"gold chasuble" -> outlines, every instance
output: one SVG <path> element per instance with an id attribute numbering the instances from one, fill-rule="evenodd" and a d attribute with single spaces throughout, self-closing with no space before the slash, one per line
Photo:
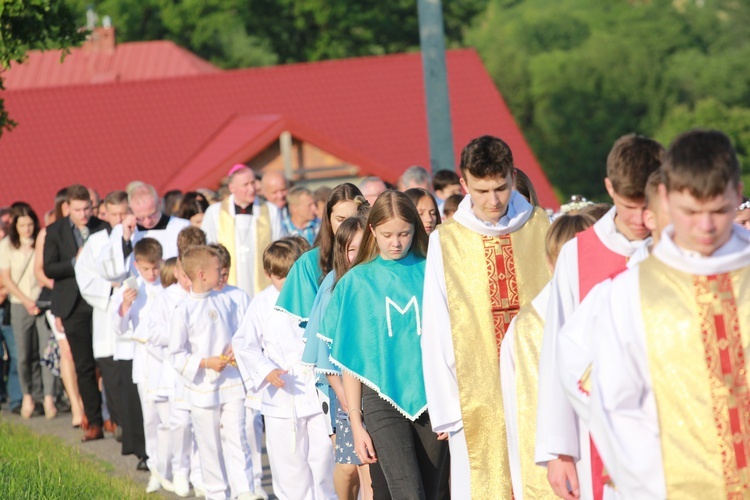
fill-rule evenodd
<path id="1" fill-rule="evenodd" d="M 270 280 L 265 275 L 263 267 L 262 255 L 267 246 L 272 243 L 272 234 L 269 210 L 266 202 L 260 205 L 260 213 L 255 223 L 255 258 L 254 281 L 254 290 L 256 294 L 271 284 Z M 232 197 L 228 197 L 221 202 L 219 218 L 218 242 L 226 247 L 230 255 L 232 264 L 229 272 L 228 285 L 237 286 L 237 276 L 238 262 L 235 237 L 235 217 L 229 202 Z"/>
<path id="2" fill-rule="evenodd" d="M 549 281 L 550 275 L 546 261 L 544 239 L 549 226 L 549 219 L 545 211 L 537 207 L 527 222 L 516 232 L 495 237 L 479 234 L 454 221 L 442 225 L 439 229 L 456 366 L 456 372 L 463 425 L 467 444 L 470 469 L 471 499 L 512 499 L 512 491 L 499 370 L 499 348 L 508 326 L 520 307 L 530 302 Z"/>
<path id="3" fill-rule="evenodd" d="M 523 497 L 530 499 L 557 499 L 548 482 L 546 468 L 537 466 L 535 462 L 535 440 L 529 437 L 536 436 L 537 404 L 538 395 L 539 361 L 541 352 L 544 327 L 544 319 L 538 313 L 533 304 L 529 303 L 521 308 L 516 319 L 514 330 L 514 340 L 516 383 L 517 417 L 520 463 Z"/>
<path id="4" fill-rule="evenodd" d="M 668 498 L 716 498 L 739 499 L 750 497 L 750 393 L 748 386 L 746 351 L 750 345 L 750 269 L 746 268 L 729 273 L 706 276 L 690 275 L 669 267 L 654 257 L 650 257 L 639 266 L 641 303 L 650 371 L 658 411 L 664 471 Z"/>

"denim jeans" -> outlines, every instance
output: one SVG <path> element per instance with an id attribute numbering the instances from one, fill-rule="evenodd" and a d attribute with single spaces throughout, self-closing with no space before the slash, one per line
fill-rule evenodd
<path id="1" fill-rule="evenodd" d="M 15 339 L 13 332 L 12 327 L 8 326 L 0 326 L 0 340 L 4 340 L 7 347 L 9 360 L 9 373 L 7 383 L 5 389 L 9 402 L 9 406 L 11 410 L 20 407 L 22 403 L 22 394 L 19 381 L 16 361 L 17 357 L 17 353 Z M 0 325 L 2 325 L 4 314 L 4 310 L 0 308 Z"/>
<path id="2" fill-rule="evenodd" d="M 371 438 L 391 496 L 394 500 L 411 499 L 420 500 L 438 498 L 442 475 L 448 473 L 446 466 L 448 454 L 447 441 L 438 441 L 437 436 L 432 430 L 428 412 L 423 413 L 415 422 L 410 421 L 391 405 L 368 387 L 363 386 L 362 395 L 364 421 Z"/>

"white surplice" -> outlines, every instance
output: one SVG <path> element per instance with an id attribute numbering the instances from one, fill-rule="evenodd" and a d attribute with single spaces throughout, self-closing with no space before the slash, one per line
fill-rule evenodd
<path id="1" fill-rule="evenodd" d="M 578 252 L 578 242 L 575 238 L 566 243 L 560 251 L 551 283 L 549 303 L 545 316 L 544 335 L 540 360 L 538 411 L 535 459 L 538 465 L 544 465 L 562 455 L 575 457 L 582 498 L 591 498 L 593 494 L 588 430 L 581 428 L 573 407 L 568 400 L 561 384 L 558 365 L 558 343 L 559 331 L 580 303 Z M 614 207 L 593 225 L 595 233 L 606 248 L 624 257 L 630 257 L 643 244 L 642 240 L 630 241 L 617 230 L 615 223 L 616 211 Z"/>
<path id="2" fill-rule="evenodd" d="M 557 357 L 559 374 L 563 389 L 576 413 L 583 421 L 585 426 L 589 420 L 588 411 L 588 403 L 589 395 L 580 386 L 580 382 L 586 371 L 591 368 L 593 360 L 593 344 L 597 335 L 595 326 L 596 318 L 613 279 L 608 278 L 592 288 L 585 298 L 561 328 L 558 335 L 558 353 Z M 649 256 L 653 241 L 650 236 L 639 246 L 627 263 L 628 270 L 634 268 Z"/>
<path id="3" fill-rule="evenodd" d="M 605 466 L 622 498 L 664 499 L 667 495 L 662 457 L 658 415 L 648 362 L 648 350 L 642 316 L 639 273 L 638 269 L 630 269 L 616 278 L 603 298 L 594 325 L 597 330 L 593 350 L 592 394 L 590 400 L 590 429 Z M 660 242 L 653 251 L 653 256 L 669 266 L 692 275 L 709 275 L 729 272 L 750 265 L 750 233 L 736 225 L 731 239 L 709 258 L 693 255 L 678 248 L 671 239 L 671 227 L 666 229 Z"/>
<path id="4" fill-rule="evenodd" d="M 109 233 L 104 229 L 91 235 L 87 240 L 76 260 L 75 265 L 76 280 L 81 294 L 84 299 L 93 309 L 92 327 L 93 333 L 93 350 L 95 358 L 105 358 L 114 356 L 115 348 L 115 336 L 110 319 L 111 315 L 111 299 L 113 295 L 113 282 L 102 277 L 96 267 L 97 258 L 109 241 Z"/>
<path id="5" fill-rule="evenodd" d="M 228 203 L 230 214 L 234 217 L 235 225 L 235 260 L 232 264 L 236 271 L 237 287 L 245 291 L 252 298 L 255 292 L 255 285 L 256 259 L 261 259 L 263 255 L 256 255 L 257 228 L 257 221 L 260 215 L 263 202 L 257 197 L 253 205 L 253 214 L 235 214 L 235 206 L 234 195 L 230 195 Z M 207 243 L 219 243 L 221 203 L 215 203 L 206 210 L 201 228 L 206 233 Z M 271 230 L 271 241 L 275 241 L 284 235 L 278 210 L 272 209 L 269 203 L 269 215 Z"/>
<path id="6" fill-rule="evenodd" d="M 464 435 L 455 365 L 455 359 L 449 307 L 447 297 L 444 266 L 438 226 L 437 230 L 431 233 L 426 263 L 423 302 L 421 346 L 422 350 L 424 379 L 430 418 L 434 432 L 446 432 L 450 434 L 449 444 L 451 456 L 451 493 L 456 498 L 468 498 L 470 494 L 470 476 L 468 452 Z M 497 224 L 491 224 L 477 218 L 474 214 L 470 195 L 465 196 L 453 217 L 456 222 L 480 234 L 494 236 L 509 234 L 521 228 L 532 214 L 533 208 L 521 195 L 514 191 L 506 213 Z M 460 267 L 460 262 L 452 264 Z"/>
<path id="7" fill-rule="evenodd" d="M 121 223 L 113 228 L 109 238 L 109 243 L 104 246 L 97 259 L 97 270 L 102 278 L 112 281 L 122 281 L 130 275 L 138 275 L 134 262 L 134 255 L 132 251 L 126 260 L 122 249 L 123 236 L 123 229 Z M 133 246 L 144 237 L 155 238 L 162 246 L 162 256 L 164 260 L 177 256 L 177 237 L 180 231 L 191 224 L 188 220 L 171 216 L 165 229 L 143 230 L 136 229 L 131 237 L 130 241 Z"/>
<path id="8" fill-rule="evenodd" d="M 500 376 L 503 400 L 503 406 L 505 417 L 513 491 L 515 500 L 523 500 L 523 489 L 521 469 L 520 446 L 521 440 L 534 439 L 535 436 L 519 436 L 518 419 L 515 341 L 516 317 L 510 324 L 501 344 L 500 367 Z M 548 305 L 550 285 L 548 284 L 542 290 L 531 302 L 538 315 L 543 318 Z"/>

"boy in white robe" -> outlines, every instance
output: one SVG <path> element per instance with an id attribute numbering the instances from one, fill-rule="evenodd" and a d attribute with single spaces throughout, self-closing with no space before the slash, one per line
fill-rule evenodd
<path id="1" fill-rule="evenodd" d="M 648 176 L 660 166 L 663 156 L 663 147 L 655 141 L 641 136 L 629 135 L 617 139 L 608 157 L 605 186 L 614 203 L 614 207 L 586 231 L 579 234 L 562 248 L 551 283 L 549 303 L 545 317 L 544 336 L 539 368 L 539 399 L 537 423 L 536 456 L 537 464 L 547 467 L 548 478 L 556 495 L 569 500 L 580 497 L 601 500 L 606 488 L 600 459 L 590 441 L 587 429 L 583 428 L 563 390 L 559 378 L 557 341 L 560 329 L 590 290 L 598 283 L 626 269 L 627 260 L 642 244 L 649 232 L 643 223 L 644 191 Z"/>
<path id="2" fill-rule="evenodd" d="M 315 385 L 316 375 L 312 368 L 301 363 L 304 346 L 303 337 L 304 331 L 291 316 L 275 310 L 276 301 L 287 274 L 303 250 L 292 239 L 283 239 L 270 245 L 263 254 L 264 270 L 273 284 L 256 295 L 233 342 L 234 351 L 250 396 L 255 391 L 260 392 L 262 413 L 265 417 L 267 448 L 272 474 L 274 493 L 280 498 L 309 499 L 337 499 L 333 483 L 334 462 L 332 444 L 328 436 L 328 423 L 320 405 Z M 253 407 L 250 398 L 247 405 Z"/>
<path id="3" fill-rule="evenodd" d="M 182 377 L 177 375 L 169 362 L 162 362 L 158 396 L 166 397 L 169 402 L 169 425 L 171 440 L 171 463 L 175 493 L 179 496 L 186 496 L 189 492 L 189 483 L 193 484 L 196 496 L 205 496 L 197 448 L 193 434 L 189 403 Z M 191 283 L 185 274 L 178 256 L 174 271 L 174 278 L 178 282 L 166 288 L 164 292 L 156 298 L 149 314 L 149 352 L 166 359 L 169 342 L 170 324 L 171 317 L 178 303 L 188 296 Z M 206 234 L 198 228 L 190 226 L 181 230 L 177 238 L 178 255 L 182 255 L 191 246 L 206 245 Z"/>
<path id="4" fill-rule="evenodd" d="M 138 272 L 138 278 L 128 278 L 113 297 L 112 326 L 117 335 L 129 334 L 134 346 L 132 379 L 137 386 L 141 404 L 148 466 L 151 476 L 147 489 L 148 493 L 154 492 L 163 487 L 171 492 L 172 486 L 168 479 L 169 471 L 167 454 L 169 433 L 165 423 L 168 419 L 168 408 L 156 406 L 156 387 L 158 383 L 158 372 L 152 373 L 149 369 L 149 356 L 146 350 L 146 342 L 148 338 L 148 326 L 145 319 L 154 300 L 162 291 L 160 276 L 160 269 L 162 262 L 162 249 L 160 243 L 152 238 L 143 238 L 134 246 L 135 266 Z M 159 446 L 161 440 L 163 445 Z"/>
<path id="5" fill-rule="evenodd" d="M 239 305 L 214 291 L 221 282 L 221 265 L 217 251 L 206 246 L 196 246 L 187 249 L 181 259 L 184 270 L 191 282 L 191 293 L 176 307 L 171 320 L 168 353 L 170 364 L 185 381 L 191 408 L 191 416 L 201 464 L 204 487 L 208 499 L 222 499 L 228 496 L 240 498 L 263 498 L 253 492 L 250 482 L 253 474 L 246 441 L 243 403 L 245 395 L 242 378 L 234 360 L 231 341 L 245 312 Z"/>
<path id="6" fill-rule="evenodd" d="M 609 473 L 622 498 L 745 498 L 750 488 L 748 472 L 749 417 L 748 380 L 745 359 L 748 348 L 750 253 L 750 233 L 732 222 L 742 191 L 739 161 L 729 138 L 720 132 L 697 130 L 680 135 L 670 146 L 663 168 L 665 181 L 658 191 L 673 224 L 665 230 L 652 255 L 636 268 L 627 271 L 614 279 L 596 317 L 590 412 L 590 429 Z"/>
<path id="7" fill-rule="evenodd" d="M 564 389 L 572 406 L 584 422 L 589 422 L 588 406 L 591 387 L 589 377 L 592 367 L 592 355 L 596 334 L 596 315 L 603 303 L 603 298 L 607 293 L 612 280 L 608 278 L 593 288 L 560 330 L 558 344 L 559 375 Z M 658 194 L 659 185 L 663 184 L 663 175 L 660 168 L 649 176 L 645 191 L 644 224 L 652 234 L 633 254 L 626 264 L 628 269 L 633 268 L 649 257 L 655 246 L 659 243 L 662 231 L 670 224 L 669 215 L 661 206 L 661 201 Z"/>
<path id="8" fill-rule="evenodd" d="M 263 435 L 264 424 L 260 410 L 260 400 L 257 393 L 246 388 L 247 394 L 245 402 L 245 410 L 246 434 L 251 461 L 253 465 L 253 476 L 252 481 L 255 492 L 265 498 L 268 498 L 262 486 L 263 478 L 262 457 Z M 228 283 L 232 264 L 230 253 L 222 243 L 208 245 L 218 251 L 222 268 L 222 281 L 217 291 L 225 294 L 229 300 L 237 302 L 246 310 L 250 304 L 250 296 L 243 290 Z"/>

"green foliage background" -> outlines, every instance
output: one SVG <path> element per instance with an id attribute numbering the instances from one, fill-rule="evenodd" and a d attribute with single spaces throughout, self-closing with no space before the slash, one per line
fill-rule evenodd
<path id="1" fill-rule="evenodd" d="M 605 194 L 602 180 L 607 152 L 617 137 L 631 131 L 655 137 L 667 145 L 677 133 L 696 126 L 721 128 L 732 137 L 747 169 L 750 165 L 750 4 L 745 0 L 443 0 L 448 47 L 475 46 L 552 182 L 564 197 L 574 193 L 601 199 Z M 111 15 L 119 41 L 170 39 L 225 69 L 418 50 L 419 38 L 416 0 L 377 2 L 358 0 L 30 0 L 0 0 L 2 39 L 6 39 L 7 5 L 31 9 L 47 5 L 59 27 L 69 20 L 71 9 L 79 25 L 85 24 L 85 7 L 93 4 L 99 16 Z M 38 48 L 59 36 L 62 46 L 74 43 L 68 24 L 58 32 L 48 29 L 40 40 L 24 40 L 20 48 Z M 0 49 L 0 63 L 9 55 Z"/>

